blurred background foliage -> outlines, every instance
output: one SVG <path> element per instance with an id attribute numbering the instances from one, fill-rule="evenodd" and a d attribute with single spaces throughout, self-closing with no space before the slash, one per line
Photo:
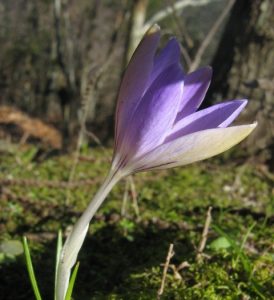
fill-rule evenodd
<path id="1" fill-rule="evenodd" d="M 224 99 L 239 98 L 249 98 L 250 102 L 240 121 L 259 120 L 259 128 L 244 145 L 247 150 L 269 164 L 273 163 L 273 106 L 274 46 L 273 17 L 274 5 L 272 0 L 196 0 L 190 1 L 160 0 L 124 0 L 120 1 L 102 0 L 56 0 L 18 1 L 0 0 L 0 102 L 0 135 L 5 138 L 9 136 L 24 141 L 31 139 L 41 140 L 45 135 L 45 131 L 36 130 L 36 135 L 21 126 L 20 112 L 52 125 L 57 129 L 58 141 L 48 142 L 52 148 L 74 147 L 81 124 L 105 142 L 111 141 L 113 130 L 114 110 L 117 92 L 122 74 L 128 60 L 143 34 L 150 25 L 157 21 L 162 28 L 163 34 L 163 43 L 172 35 L 177 36 L 182 48 L 182 62 L 187 72 L 208 63 L 214 67 L 213 82 L 204 105 L 206 106 Z M 19 118 L 13 118 L 14 108 Z M 28 128 L 36 127 L 30 122 Z"/>

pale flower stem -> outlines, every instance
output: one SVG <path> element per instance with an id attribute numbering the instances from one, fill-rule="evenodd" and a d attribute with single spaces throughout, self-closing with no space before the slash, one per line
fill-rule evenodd
<path id="1" fill-rule="evenodd" d="M 76 262 L 78 254 L 81 248 L 85 238 L 88 230 L 89 224 L 94 215 L 101 205 L 102 203 L 113 187 L 122 177 L 121 173 L 111 170 L 100 188 L 84 212 L 78 220 L 74 226 L 65 243 L 61 253 L 61 257 L 58 266 L 57 281 L 55 295 L 56 293 L 56 300 L 64 300 L 68 286 L 70 275 L 71 270 L 73 266 Z"/>

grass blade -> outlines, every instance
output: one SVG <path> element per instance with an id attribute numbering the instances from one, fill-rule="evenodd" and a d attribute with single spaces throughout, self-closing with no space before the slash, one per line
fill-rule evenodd
<path id="1" fill-rule="evenodd" d="M 239 250 L 241 251 L 239 252 L 243 252 L 243 249 L 251 232 L 255 226 L 256 224 L 256 222 L 254 222 L 248 229 L 243 239 Z M 240 256 L 238 252 L 235 262 L 236 266 L 238 262 L 240 258 Z"/>
<path id="2" fill-rule="evenodd" d="M 248 280 L 249 287 L 262 299 L 265 300 L 266 298 L 261 291 L 263 290 L 262 286 L 254 279 L 252 277 L 252 265 L 248 257 L 244 252 L 243 249 L 248 237 L 255 226 L 256 222 L 255 221 L 248 229 L 244 237 L 240 246 L 225 232 L 219 227 L 215 225 L 212 226 L 217 233 L 222 236 L 226 237 L 231 244 L 236 254 L 236 259 L 234 265 L 234 269 L 238 264 L 239 259 L 242 263 L 245 272 L 246 272 L 249 279 Z"/>
<path id="3" fill-rule="evenodd" d="M 55 289 L 56 291 L 57 279 L 57 271 L 60 258 L 62 247 L 62 232 L 60 229 L 58 232 L 57 243 L 56 252 L 56 256 L 55 273 Z M 56 295 L 54 295 L 55 300 L 56 300 Z"/>
<path id="4" fill-rule="evenodd" d="M 219 227 L 215 225 L 212 226 L 215 231 L 222 236 L 224 236 L 230 243 L 233 249 L 237 255 L 237 262 L 236 262 L 237 264 L 239 259 L 240 259 L 243 265 L 245 271 L 249 274 L 250 274 L 251 268 L 251 264 L 247 256 L 243 251 L 243 250 L 236 242 L 233 238 L 225 232 Z M 236 266 L 237 265 L 232 266 L 235 268 Z"/>
<path id="5" fill-rule="evenodd" d="M 68 290 L 67 289 L 65 300 L 71 300 L 71 298 L 75 282 L 79 267 L 79 263 L 78 261 L 74 269 L 69 283 Z"/>
<path id="6" fill-rule="evenodd" d="M 27 268 L 29 276 L 31 283 L 35 296 L 36 300 L 42 300 L 37 283 L 33 267 L 31 258 L 30 251 L 28 245 L 27 238 L 25 237 L 23 237 L 23 244 L 24 252 L 26 260 Z"/>

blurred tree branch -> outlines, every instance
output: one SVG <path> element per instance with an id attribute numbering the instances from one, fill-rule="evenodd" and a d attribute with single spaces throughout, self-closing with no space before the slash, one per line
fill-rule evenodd
<path id="1" fill-rule="evenodd" d="M 201 6 L 206 5 L 212 2 L 220 1 L 222 0 L 195 0 L 197 1 L 189 0 L 179 0 L 173 4 L 169 6 L 168 6 L 163 9 L 159 11 L 153 16 L 144 24 L 143 31 L 144 32 L 149 29 L 152 25 L 159 22 L 173 14 L 174 14 L 174 11 L 182 11 L 185 7 L 190 6 Z"/>
<path id="2" fill-rule="evenodd" d="M 147 10 L 148 0 L 134 0 L 133 3 L 131 11 L 130 28 L 128 40 L 128 44 L 126 56 L 127 63 L 130 59 L 133 53 L 137 47 L 145 31 L 144 26 L 146 15 Z"/>
<path id="3" fill-rule="evenodd" d="M 68 7 L 68 1 L 64 0 L 64 11 L 65 31 L 65 39 L 66 47 L 68 58 L 67 64 L 68 72 L 67 70 L 69 83 L 72 90 L 75 91 L 76 87 L 75 63 L 74 58 L 74 47 L 75 43 L 73 41 L 72 34 L 72 30 L 70 18 L 70 15 Z"/>
<path id="4" fill-rule="evenodd" d="M 61 0 L 54 0 L 54 7 L 53 5 L 54 11 L 54 21 L 55 37 L 55 41 L 53 49 L 53 59 L 55 59 L 59 64 L 64 73 L 65 73 L 65 68 L 62 51 L 61 22 L 61 4 L 62 6 Z"/>
<path id="5" fill-rule="evenodd" d="M 209 45 L 214 37 L 227 16 L 231 10 L 236 0 L 229 0 L 227 4 L 222 12 L 213 25 L 201 44 L 195 56 L 193 61 L 190 66 L 190 72 L 193 71 L 199 67 L 202 57 L 206 50 Z"/>

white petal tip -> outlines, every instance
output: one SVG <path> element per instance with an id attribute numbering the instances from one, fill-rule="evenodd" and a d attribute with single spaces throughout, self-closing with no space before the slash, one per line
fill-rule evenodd
<path id="1" fill-rule="evenodd" d="M 236 137 L 238 136 L 238 142 L 239 142 L 245 138 L 249 136 L 256 127 L 257 126 L 257 122 L 255 122 L 251 124 L 236 126 L 230 127 L 226 128 L 229 130 L 231 128 L 232 130 L 233 135 L 231 136 L 233 139 L 233 136 Z M 237 129 L 235 133 L 233 133 L 233 128 Z"/>
<path id="2" fill-rule="evenodd" d="M 257 126 L 258 122 L 256 121 L 253 123 L 248 125 L 248 126 L 250 129 L 250 134 Z"/>
<path id="3" fill-rule="evenodd" d="M 157 24 L 152 25 L 149 29 L 148 28 L 147 35 L 155 34 L 154 33 L 160 32 L 160 26 Z"/>

